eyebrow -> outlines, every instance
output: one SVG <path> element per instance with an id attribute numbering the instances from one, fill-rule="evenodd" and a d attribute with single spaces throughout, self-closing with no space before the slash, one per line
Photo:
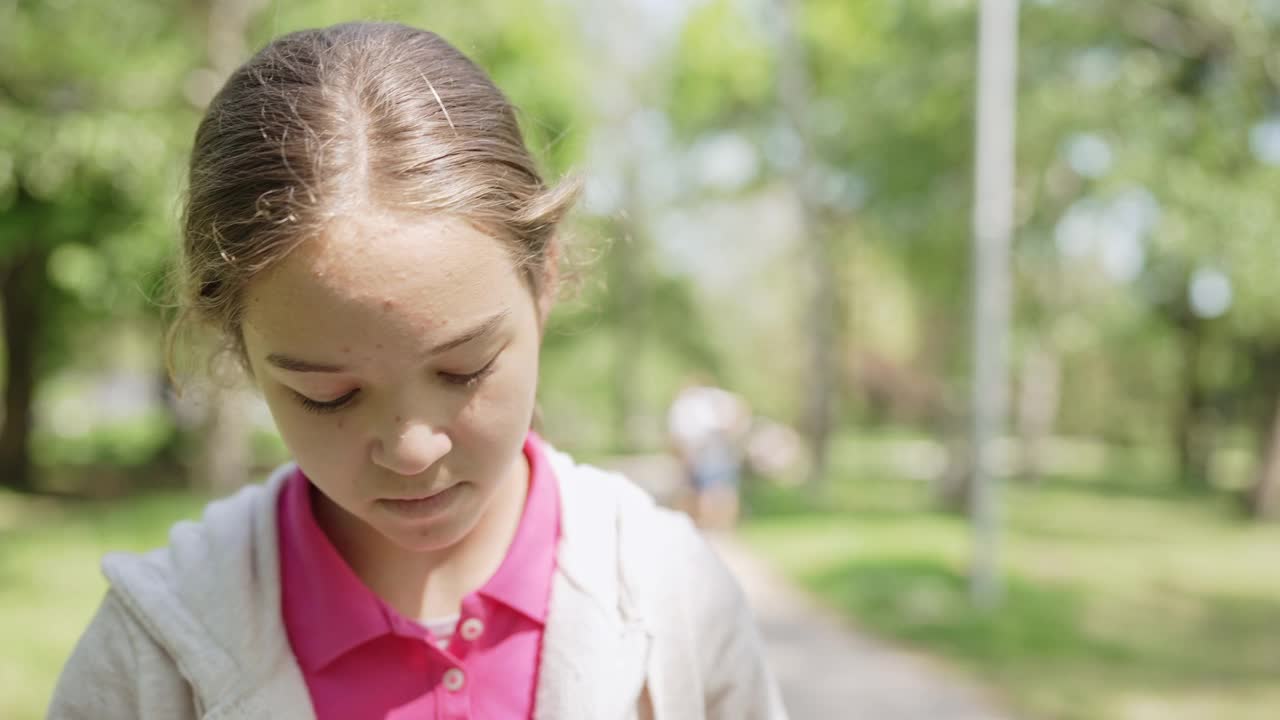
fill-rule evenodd
<path id="1" fill-rule="evenodd" d="M 493 334 L 510 314 L 510 309 L 503 309 L 471 328 L 431 348 L 428 352 L 428 356 L 438 355 L 473 341 Z M 347 371 L 344 366 L 303 360 L 279 353 L 269 353 L 266 358 L 267 363 L 286 371 L 302 373 L 339 373 Z"/>

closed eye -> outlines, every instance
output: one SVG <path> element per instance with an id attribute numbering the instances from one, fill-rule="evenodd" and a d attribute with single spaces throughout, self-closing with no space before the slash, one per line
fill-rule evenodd
<path id="1" fill-rule="evenodd" d="M 300 404 L 308 411 L 319 414 L 333 413 L 347 406 L 355 397 L 360 390 L 356 389 L 336 399 L 328 401 L 318 401 L 293 391 Z"/>
<path id="2" fill-rule="evenodd" d="M 495 355 L 487 364 L 475 372 L 466 374 L 458 374 L 443 372 L 440 373 L 440 377 L 447 383 L 462 387 L 473 387 L 490 374 L 494 370 L 498 355 Z"/>

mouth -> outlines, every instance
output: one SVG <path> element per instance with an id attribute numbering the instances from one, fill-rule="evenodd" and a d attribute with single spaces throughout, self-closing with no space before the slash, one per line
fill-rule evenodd
<path id="1" fill-rule="evenodd" d="M 448 509 L 460 494 L 464 483 L 459 483 L 431 494 L 396 498 L 383 498 L 376 501 L 380 506 L 396 515 L 411 519 L 419 519 L 436 515 Z"/>
<path id="2" fill-rule="evenodd" d="M 380 499 L 391 502 L 414 502 L 427 500 L 452 490 L 454 486 L 450 486 L 434 492 L 418 495 L 399 497 L 389 497 Z"/>

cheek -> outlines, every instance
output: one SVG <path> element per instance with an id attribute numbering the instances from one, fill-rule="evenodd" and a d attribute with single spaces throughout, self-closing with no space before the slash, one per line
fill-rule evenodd
<path id="1" fill-rule="evenodd" d="M 305 467 L 334 466 L 340 464 L 340 458 L 351 453 L 357 437 L 352 431 L 354 423 L 352 419 L 341 413 L 331 416 L 314 415 L 305 411 L 290 398 L 282 393 L 268 399 L 268 405 L 282 439 L 296 461 Z"/>
<path id="2" fill-rule="evenodd" d="M 529 426 L 536 388 L 536 365 L 531 368 L 526 358 L 511 357 L 512 362 L 506 364 L 492 375 L 473 395 L 456 419 L 455 432 L 468 437 L 510 445 L 513 435 L 522 439 Z"/>

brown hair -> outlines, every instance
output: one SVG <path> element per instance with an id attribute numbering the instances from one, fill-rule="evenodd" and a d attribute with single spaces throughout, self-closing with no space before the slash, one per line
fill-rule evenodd
<path id="1" fill-rule="evenodd" d="M 184 214 L 178 313 L 168 335 L 168 359 L 172 373 L 175 344 L 189 324 L 217 329 L 223 344 L 247 368 L 241 325 L 245 288 L 253 277 L 280 260 L 339 213 L 365 206 L 457 216 L 506 244 L 535 297 L 553 261 L 548 252 L 557 227 L 576 197 L 577 183 L 545 184 L 522 138 L 513 106 L 483 71 L 458 50 L 431 32 L 391 23 L 353 23 L 287 34 L 273 41 L 233 73 L 208 107 L 195 135 Z"/>

